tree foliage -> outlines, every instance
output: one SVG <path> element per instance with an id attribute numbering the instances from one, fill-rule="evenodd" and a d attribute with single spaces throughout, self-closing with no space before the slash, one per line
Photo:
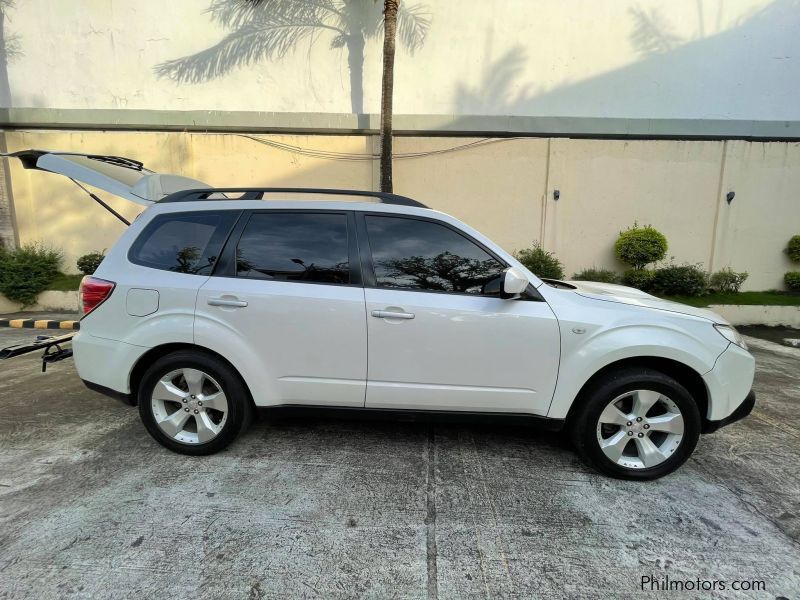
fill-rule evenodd
<path id="1" fill-rule="evenodd" d="M 541 247 L 540 242 L 534 241 L 531 247 L 515 252 L 514 256 L 529 270 L 540 278 L 559 279 L 564 279 L 564 271 L 563 266 L 554 253 L 548 251 Z"/>
<path id="2" fill-rule="evenodd" d="M 380 270 L 378 275 L 382 285 L 397 287 L 410 287 L 420 289 L 438 291 L 473 292 L 482 290 L 486 283 L 498 276 L 498 263 L 493 259 L 480 260 L 458 256 L 446 251 L 432 257 L 414 256 L 403 259 L 381 261 L 378 266 Z"/>
<path id="3" fill-rule="evenodd" d="M 655 270 L 650 285 L 652 293 L 668 295 L 699 296 L 707 291 L 707 275 L 698 265 L 671 265 Z"/>
<path id="4" fill-rule="evenodd" d="M 709 280 L 709 289 L 721 293 L 738 293 L 742 285 L 749 275 L 747 272 L 735 272 L 729 266 L 723 269 L 714 273 Z"/>
<path id="5" fill-rule="evenodd" d="M 104 258 L 104 252 L 95 251 L 81 256 L 77 259 L 76 264 L 79 271 L 85 275 L 92 275 L 97 269 Z"/>
<path id="6" fill-rule="evenodd" d="M 615 244 L 615 254 L 618 259 L 636 269 L 643 269 L 646 265 L 663 259 L 668 249 L 668 245 L 666 237 L 656 229 L 649 225 L 641 227 L 635 222 L 631 228 L 621 232 Z"/>
<path id="7" fill-rule="evenodd" d="M 28 244 L 16 249 L 4 249 L 0 247 L 0 292 L 13 301 L 19 302 L 24 306 L 34 304 L 38 295 L 57 277 L 63 257 L 62 251 L 39 244 Z"/>
<path id="8" fill-rule="evenodd" d="M 614 271 L 608 269 L 596 268 L 591 268 L 585 269 L 573 275 L 573 280 L 596 282 L 617 284 L 620 283 L 620 275 Z"/>
<path id="9" fill-rule="evenodd" d="M 787 272 L 784 277 L 784 281 L 786 285 L 790 290 L 795 291 L 800 291 L 800 271 L 795 271 L 793 272 Z"/>
<path id="10" fill-rule="evenodd" d="M 791 261 L 795 262 L 800 263 L 800 234 L 792 237 L 789 241 L 787 247 L 787 253 Z"/>

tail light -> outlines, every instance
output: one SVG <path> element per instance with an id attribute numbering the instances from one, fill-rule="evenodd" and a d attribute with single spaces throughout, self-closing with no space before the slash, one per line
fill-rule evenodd
<path id="1" fill-rule="evenodd" d="M 107 299 L 111 294 L 116 284 L 113 282 L 90 276 L 86 276 L 81 280 L 80 291 L 80 304 L 84 316 L 88 314 L 95 309 Z"/>

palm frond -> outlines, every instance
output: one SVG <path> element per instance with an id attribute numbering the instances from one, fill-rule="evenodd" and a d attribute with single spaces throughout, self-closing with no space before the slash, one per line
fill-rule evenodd
<path id="1" fill-rule="evenodd" d="M 274 17 L 286 21 L 306 21 L 310 19 L 329 19 L 338 15 L 338 9 L 333 0 L 213 0 L 206 12 L 210 14 L 212 19 L 227 29 L 237 29 L 257 21 Z"/>
<path id="2" fill-rule="evenodd" d="M 476 114 L 493 114 L 500 107 L 508 105 L 515 87 L 515 82 L 522 73 L 527 59 L 526 49 L 520 45 L 516 45 L 505 52 L 499 59 L 484 70 L 480 82 L 474 87 L 459 85 L 457 93 L 457 101 L 459 109 L 466 112 Z"/>
<path id="3" fill-rule="evenodd" d="M 630 36 L 631 43 L 641 55 L 657 54 L 667 52 L 684 40 L 672 31 L 672 26 L 663 16 L 657 8 L 652 8 L 649 12 L 639 8 L 632 8 L 630 11 L 635 22 L 634 29 Z"/>
<path id="4" fill-rule="evenodd" d="M 226 36 L 218 43 L 195 54 L 161 63 L 154 68 L 156 75 L 163 78 L 168 78 L 181 83 L 200 83 L 228 73 L 237 68 L 253 64 L 264 59 L 270 60 L 283 57 L 296 47 L 301 40 L 311 35 L 320 25 L 317 21 L 286 23 L 274 18 L 270 24 L 259 23 L 243 26 Z"/>
<path id="5" fill-rule="evenodd" d="M 400 41 L 412 54 L 423 45 L 431 24 L 431 16 L 426 7 L 420 4 L 409 6 L 404 3 L 402 3 L 398 12 L 397 19 L 398 25 L 397 30 Z"/>
<path id="6" fill-rule="evenodd" d="M 339 0 L 338 4 L 339 8 L 339 18 L 342 28 L 354 35 L 360 35 L 366 38 L 374 37 L 379 32 L 383 19 L 382 10 L 383 2 L 377 2 L 374 0 Z"/>

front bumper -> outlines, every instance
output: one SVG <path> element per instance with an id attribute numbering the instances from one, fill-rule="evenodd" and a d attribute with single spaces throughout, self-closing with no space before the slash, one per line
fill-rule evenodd
<path id="1" fill-rule="evenodd" d="M 729 416 L 719 420 L 705 420 L 702 430 L 703 433 L 711 433 L 716 431 L 720 428 L 738 421 L 744 418 L 750 414 L 754 407 L 756 399 L 755 392 L 751 390 L 744 400 Z"/>
<path id="2" fill-rule="evenodd" d="M 710 421 L 722 421 L 732 415 L 742 403 L 752 389 L 755 370 L 755 361 L 753 356 L 746 350 L 732 343 L 728 347 L 717 359 L 713 369 L 702 376 L 708 392 L 708 410 L 704 417 Z"/>

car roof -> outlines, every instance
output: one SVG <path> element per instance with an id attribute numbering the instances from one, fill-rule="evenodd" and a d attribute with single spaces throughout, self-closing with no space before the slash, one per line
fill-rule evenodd
<path id="1" fill-rule="evenodd" d="M 425 216 L 448 220 L 449 215 L 432 209 L 409 206 L 371 202 L 331 200 L 306 200 L 284 199 L 254 200 L 224 199 L 207 199 L 203 200 L 170 203 L 157 203 L 147 208 L 145 212 L 162 214 L 176 212 L 187 212 L 229 210 L 304 210 L 337 211 L 353 211 Z"/>

